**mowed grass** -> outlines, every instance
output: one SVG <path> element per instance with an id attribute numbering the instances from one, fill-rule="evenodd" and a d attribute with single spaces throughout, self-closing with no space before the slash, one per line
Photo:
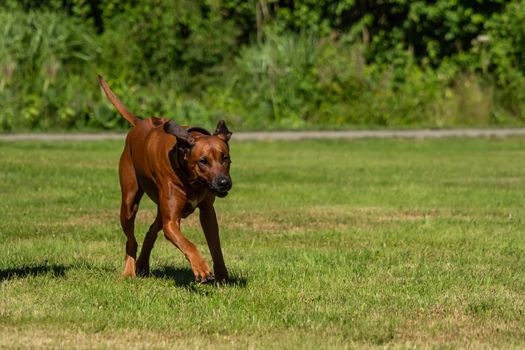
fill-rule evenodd
<path id="1" fill-rule="evenodd" d="M 0 143 L 0 348 L 34 347 L 97 348 L 248 348 L 449 347 L 525 347 L 525 138 L 497 139 L 375 140 L 276 142 L 232 142 L 234 188 L 228 197 L 216 202 L 224 254 L 234 282 L 222 287 L 195 284 L 189 266 L 179 251 L 160 235 L 152 255 L 153 278 L 121 279 L 125 239 L 118 221 L 120 196 L 116 167 L 123 142 L 30 142 Z M 183 230 L 209 260 L 210 256 L 195 214 L 183 223 Z M 154 217 L 154 205 L 144 198 L 138 215 L 136 234 L 140 242 Z"/>

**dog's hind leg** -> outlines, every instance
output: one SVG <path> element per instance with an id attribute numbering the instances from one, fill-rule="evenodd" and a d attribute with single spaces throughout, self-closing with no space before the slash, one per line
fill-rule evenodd
<path id="1" fill-rule="evenodd" d="M 150 254 L 158 235 L 158 233 L 162 228 L 162 218 L 159 210 L 157 210 L 157 215 L 154 221 L 149 228 L 149 229 L 144 240 L 140 255 L 137 261 L 137 274 L 141 276 L 148 276 L 150 272 L 149 262 Z"/>
<path id="2" fill-rule="evenodd" d="M 127 239 L 126 244 L 125 266 L 122 275 L 125 277 L 136 277 L 136 256 L 138 244 L 134 235 L 134 225 L 136 214 L 138 210 L 139 203 L 144 193 L 138 184 L 131 160 L 131 156 L 128 147 L 126 147 L 121 157 L 119 169 L 119 173 L 122 195 L 122 199 L 120 215 L 120 220 L 122 228 Z"/>

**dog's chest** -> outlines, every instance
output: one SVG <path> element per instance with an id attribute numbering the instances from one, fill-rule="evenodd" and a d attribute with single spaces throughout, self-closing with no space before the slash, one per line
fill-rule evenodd
<path id="1" fill-rule="evenodd" d="M 199 202 L 197 198 L 193 198 L 187 200 L 182 212 L 182 217 L 184 218 L 188 216 L 194 212 Z"/>

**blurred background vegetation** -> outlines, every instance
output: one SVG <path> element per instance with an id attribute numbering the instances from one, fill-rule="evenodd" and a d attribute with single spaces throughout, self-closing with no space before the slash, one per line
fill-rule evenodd
<path id="1" fill-rule="evenodd" d="M 449 127 L 457 126 L 523 125 L 525 120 L 525 0 L 440 0 L 430 1 L 388 0 L 279 0 L 3 0 L 0 4 L 0 130 L 123 129 L 128 125 L 105 100 L 97 84 L 97 73 L 102 74 L 128 107 L 138 115 L 175 117 L 181 123 L 210 127 L 220 118 L 226 119 L 234 129 L 287 129 L 369 127 Z"/>

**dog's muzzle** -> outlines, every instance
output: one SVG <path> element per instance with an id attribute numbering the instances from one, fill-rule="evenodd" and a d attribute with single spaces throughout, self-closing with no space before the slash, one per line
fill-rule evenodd
<path id="1" fill-rule="evenodd" d="M 221 198 L 225 197 L 228 193 L 228 192 L 232 187 L 232 182 L 230 178 L 226 176 L 223 175 L 216 178 L 211 185 L 210 188 L 217 196 Z"/>

